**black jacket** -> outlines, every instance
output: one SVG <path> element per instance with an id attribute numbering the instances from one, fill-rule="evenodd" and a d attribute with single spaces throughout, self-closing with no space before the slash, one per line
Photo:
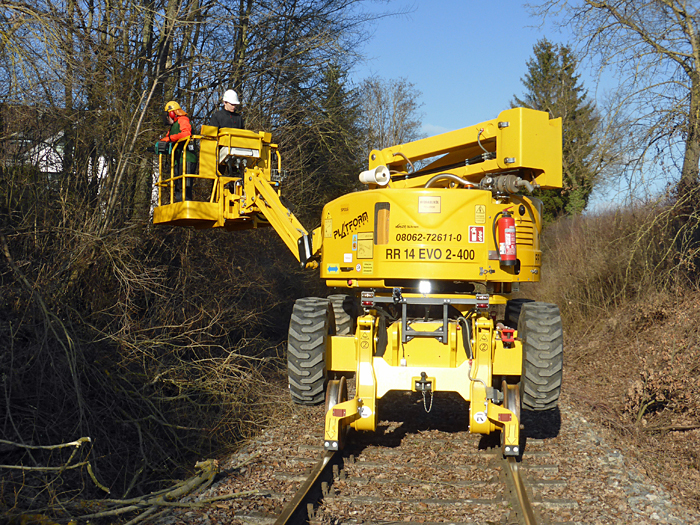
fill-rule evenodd
<path id="1" fill-rule="evenodd" d="M 241 115 L 237 113 L 232 113 L 224 109 L 220 109 L 213 114 L 209 122 L 209 126 L 214 126 L 220 128 L 236 128 L 243 129 L 243 121 Z"/>

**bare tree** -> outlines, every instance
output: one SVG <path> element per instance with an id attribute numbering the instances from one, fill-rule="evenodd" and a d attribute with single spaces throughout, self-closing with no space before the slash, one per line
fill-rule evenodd
<path id="1" fill-rule="evenodd" d="M 419 101 L 421 93 L 411 82 L 404 78 L 393 80 L 387 80 L 377 77 L 370 77 L 363 82 L 360 88 L 360 95 L 362 99 L 362 114 L 366 138 L 366 152 L 412 141 L 422 138 L 421 131 L 421 123 L 422 115 L 419 108 L 423 105 Z"/>
<path id="2" fill-rule="evenodd" d="M 0 54 L 0 82 L 6 87 L 0 103 L 33 105 L 61 115 L 62 167 L 60 176 L 65 199 L 87 204 L 66 216 L 102 235 L 137 217 L 148 217 L 152 165 L 142 152 L 162 134 L 158 117 L 164 102 L 175 98 L 190 113 L 196 130 L 215 108 L 226 88 L 236 88 L 242 97 L 248 124 L 276 133 L 290 169 L 301 164 L 300 135 L 308 135 L 308 119 L 318 114 L 316 93 L 330 64 L 346 72 L 357 57 L 353 50 L 370 16 L 362 11 L 364 0 L 232 0 L 139 0 L 135 6 L 132 2 L 84 2 L 79 0 L 35 1 L 28 5 L 11 3 L 0 6 L 0 28 L 4 36 Z"/>
<path id="3" fill-rule="evenodd" d="M 200 232 L 147 227 L 154 157 L 144 151 L 163 133 L 160 117 L 164 102 L 175 98 L 189 112 L 196 132 L 227 88 L 238 89 L 249 127 L 272 131 L 283 153 L 292 195 L 306 206 L 319 206 L 355 181 L 355 110 L 343 76 L 356 58 L 352 46 L 369 17 L 360 11 L 365 0 L 143 0 L 128 1 L 32 0 L 0 4 L 0 298 L 0 338 L 8 349 L 0 353 L 0 367 L 5 373 L 0 401 L 12 441 L 21 445 L 61 443 L 82 435 L 95 437 L 96 476 L 116 493 L 148 492 L 150 484 L 196 456 L 216 453 L 250 432 L 261 416 L 246 411 L 265 404 L 262 372 L 275 375 L 286 329 L 282 324 L 295 297 L 320 294 L 315 276 L 292 266 L 268 232 L 250 232 L 246 242 L 220 231 Z M 87 463 L 82 467 L 36 482 L 37 491 L 27 490 L 25 471 L 20 469 L 0 482 L 0 507 L 27 510 L 66 503 L 86 488 L 79 483 Z M 55 469 L 32 449 L 18 447 L 8 462 Z"/>
<path id="4" fill-rule="evenodd" d="M 536 14 L 558 16 L 561 23 L 573 28 L 579 39 L 579 49 L 602 71 L 613 71 L 619 83 L 616 105 L 609 109 L 609 116 L 619 123 L 624 122 L 629 131 L 625 162 L 629 173 L 676 171 L 676 192 L 681 197 L 697 190 L 700 181 L 698 175 L 700 156 L 700 11 L 697 2 L 685 0 L 581 0 L 574 2 L 548 0 L 533 9 Z"/>

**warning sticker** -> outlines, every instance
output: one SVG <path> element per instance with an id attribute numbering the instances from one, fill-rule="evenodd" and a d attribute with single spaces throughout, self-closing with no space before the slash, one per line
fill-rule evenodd
<path id="1" fill-rule="evenodd" d="M 373 257 L 374 236 L 373 232 L 365 232 L 357 234 L 357 259 L 372 259 Z"/>
<path id="2" fill-rule="evenodd" d="M 373 262 L 371 261 L 369 262 L 363 262 L 362 265 L 362 273 L 365 274 L 372 274 L 373 272 Z"/>
<path id="3" fill-rule="evenodd" d="M 333 226 L 332 219 L 329 213 L 327 215 L 324 221 L 324 237 L 327 238 L 332 238 L 333 236 Z"/>
<path id="4" fill-rule="evenodd" d="M 475 205 L 475 223 L 480 224 L 484 224 L 486 221 L 486 206 L 484 205 Z"/>

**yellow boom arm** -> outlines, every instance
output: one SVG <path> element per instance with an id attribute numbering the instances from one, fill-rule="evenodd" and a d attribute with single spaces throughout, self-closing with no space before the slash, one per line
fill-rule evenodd
<path id="1" fill-rule="evenodd" d="M 203 126 L 201 134 L 183 140 L 168 154 L 159 154 L 158 205 L 154 211 L 154 223 L 206 228 L 221 227 L 231 230 L 248 229 L 271 225 L 299 261 L 307 267 L 317 267 L 323 238 L 329 236 L 327 218 L 323 235 L 319 227 L 310 234 L 280 200 L 280 184 L 284 177 L 277 145 L 272 143 L 270 133 Z M 455 131 L 409 143 L 372 151 L 369 156 L 369 170 L 388 168 L 391 178 L 386 187 L 396 189 L 452 186 L 456 184 L 475 187 L 489 176 L 517 173 L 519 182 L 527 187 L 560 188 L 562 182 L 561 159 L 561 119 L 549 119 L 548 113 L 522 108 L 502 111 L 498 118 Z M 185 161 L 185 151 L 191 144 L 199 144 L 199 172 Z M 420 170 L 414 170 L 414 162 L 438 157 Z M 370 189 L 382 187 L 369 182 Z"/>
<path id="2" fill-rule="evenodd" d="M 561 119 L 550 119 L 548 113 L 524 108 L 516 108 L 501 112 L 498 118 L 465 128 L 409 143 L 371 151 L 369 157 L 369 166 L 371 170 L 383 165 L 388 167 L 393 178 L 388 186 L 396 188 L 409 188 L 422 187 L 436 174 L 449 173 L 476 184 L 486 175 L 515 171 L 524 179 L 544 189 L 560 188 L 562 183 L 562 165 Z M 426 167 L 416 171 L 412 170 L 413 162 L 440 156 Z"/>

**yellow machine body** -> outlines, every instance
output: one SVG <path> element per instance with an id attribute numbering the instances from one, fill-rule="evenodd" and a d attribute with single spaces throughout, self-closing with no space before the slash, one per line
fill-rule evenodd
<path id="1" fill-rule="evenodd" d="M 330 372 L 354 372 L 356 379 L 356 399 L 337 404 L 327 415 L 325 441 L 333 442 L 344 425 L 349 425 L 358 430 L 374 431 L 378 421 L 376 417 L 377 400 L 390 391 L 422 391 L 418 386 L 421 380 L 428 383 L 430 395 L 437 392 L 456 392 L 466 401 L 470 402 L 470 432 L 488 434 L 496 430 L 504 430 L 504 446 L 517 447 L 519 440 L 519 421 L 516 415 L 487 399 L 487 388 L 493 388 L 492 378 L 496 376 L 517 382 L 522 372 L 522 345 L 517 340 L 506 346 L 488 316 L 475 317 L 471 322 L 471 354 L 464 344 L 460 325 L 447 322 L 445 342 L 432 337 L 414 338 L 407 342 L 402 341 L 402 322 L 394 322 L 386 329 L 387 337 L 379 346 L 381 326 L 376 312 L 370 309 L 368 314 L 359 318 L 355 336 L 330 336 L 327 351 L 327 367 Z M 436 332 L 443 327 L 443 323 L 415 321 L 410 324 L 412 330 L 423 333 Z"/>
<path id="2" fill-rule="evenodd" d="M 323 211 L 323 246 L 320 269 L 321 277 L 334 287 L 392 287 L 398 279 L 436 279 L 493 282 L 539 281 L 540 254 L 539 235 L 541 213 L 538 209 L 539 201 L 516 195 L 507 202 L 493 201 L 491 192 L 474 189 L 429 188 L 417 189 L 368 190 L 343 196 L 326 205 Z M 520 271 L 516 275 L 511 268 L 499 266 L 498 243 L 494 236 L 494 221 L 497 214 L 506 209 L 513 209 L 516 223 L 516 240 Z"/>
<path id="3" fill-rule="evenodd" d="M 497 119 L 426 139 L 370 152 L 368 170 L 359 176 L 369 189 L 342 196 L 324 206 L 320 228 L 308 233 L 279 199 L 283 173 L 279 154 L 268 133 L 205 127 L 200 135 L 187 140 L 200 142 L 199 173 L 169 174 L 162 166 L 176 164 L 161 154 L 158 205 L 154 212 L 154 223 L 234 230 L 272 225 L 303 266 L 317 268 L 329 287 L 344 288 L 356 294 L 361 311 L 353 334 L 328 336 L 323 351 L 324 375 L 355 373 L 356 395 L 352 400 L 336 399 L 326 407 L 325 448 L 339 449 L 346 428 L 374 431 L 377 425 L 377 401 L 390 391 L 415 391 L 431 398 L 436 392 L 457 392 L 469 405 L 469 431 L 486 435 L 499 429 L 506 455 L 518 455 L 520 410 L 504 407 L 501 385 L 517 385 L 523 372 L 523 347 L 518 337 L 494 322 L 493 307 L 505 304 L 517 283 L 540 281 L 541 256 L 539 236 L 542 226 L 541 202 L 524 194 L 536 188 L 561 188 L 561 120 L 533 110 L 518 108 L 502 112 Z M 498 219 L 506 215 L 514 221 L 517 262 L 505 265 L 499 256 Z M 180 184 L 184 194 L 186 177 L 209 187 L 205 200 L 174 202 L 174 184 Z M 399 319 L 386 323 L 383 308 L 394 308 Z M 424 318 L 411 313 L 418 309 L 434 312 Z M 231 159 L 235 157 L 239 171 L 231 170 Z M 415 170 L 418 162 L 429 163 Z"/>

